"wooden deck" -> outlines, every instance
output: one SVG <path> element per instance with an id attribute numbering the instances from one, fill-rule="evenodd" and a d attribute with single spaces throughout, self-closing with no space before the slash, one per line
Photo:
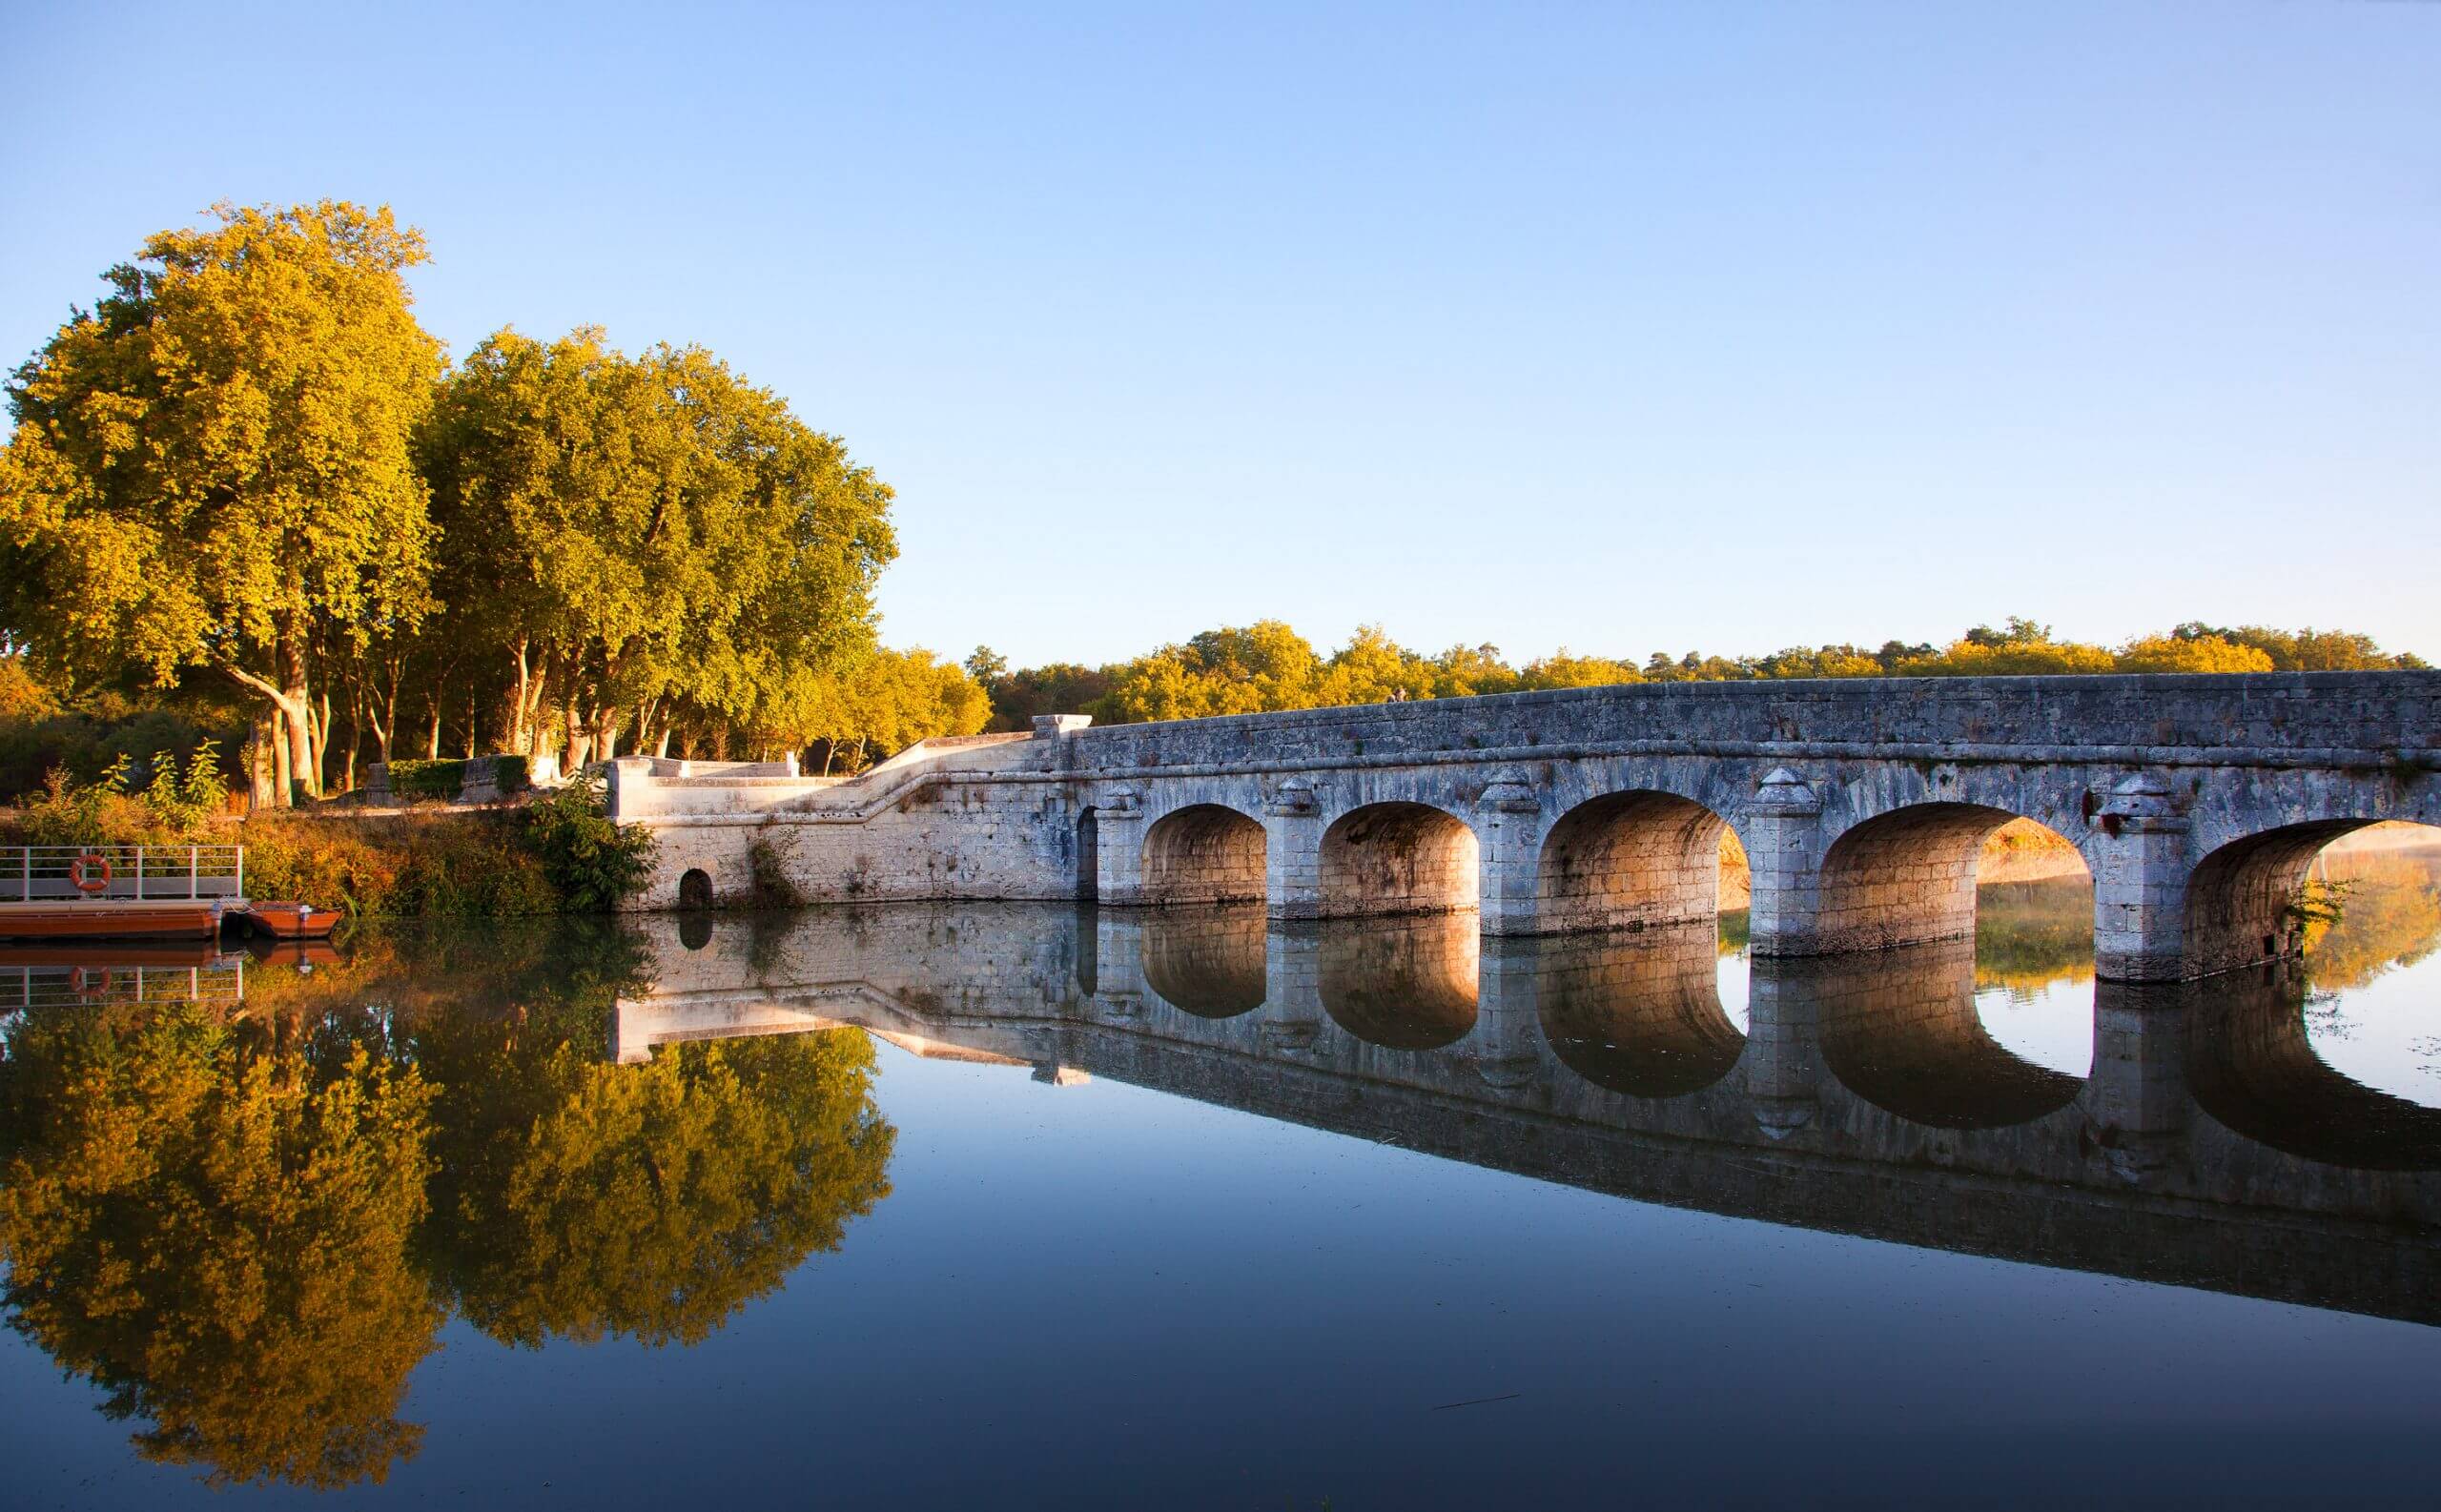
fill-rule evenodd
<path id="1" fill-rule="evenodd" d="M 114 899 L 104 901 L 38 900 L 30 902 L 0 901 L 0 939 L 31 940 L 94 940 L 216 937 L 229 900 L 207 898 L 169 900 Z"/>

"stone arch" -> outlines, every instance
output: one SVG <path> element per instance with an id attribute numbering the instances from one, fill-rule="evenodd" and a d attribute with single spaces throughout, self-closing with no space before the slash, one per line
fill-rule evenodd
<path id="1" fill-rule="evenodd" d="M 1717 985 L 1717 930 L 1710 920 L 1698 920 L 1627 936 L 1615 934 L 1544 943 L 1536 963 L 1536 996 L 1541 1026 L 1557 1057 L 1580 1076 L 1610 1091 L 1645 1098 L 1669 1098 L 1701 1091 L 1726 1078 L 1743 1053 L 1746 1039 L 1723 1010 Z"/>
<path id="2" fill-rule="evenodd" d="M 1146 919 L 1140 940 L 1140 962 L 1146 983 L 1163 1001 L 1195 1016 L 1217 1019 L 1234 1017 L 1261 1007 L 1266 998 L 1266 921 L 1260 908 L 1231 907 L 1161 913 Z"/>
<path id="3" fill-rule="evenodd" d="M 1480 933 L 1464 921 L 1441 917 L 1369 921 L 1333 927 L 1320 937 L 1316 981 L 1323 1009 L 1337 1024 L 1362 1041 L 1386 1049 L 1410 1051 L 1442 1049 L 1467 1036 L 1476 1021 L 1480 974 Z"/>
<path id="4" fill-rule="evenodd" d="M 2308 917 L 2295 907 L 2317 857 L 2335 841 L 2378 822 L 2370 819 L 2328 819 L 2280 826 L 2236 839 L 2206 854 L 2186 878 L 2182 946 L 2184 975 L 2201 976 L 2303 953 Z M 2431 830 L 2434 839 L 2441 842 L 2441 830 Z"/>
<path id="5" fill-rule="evenodd" d="M 1815 949 L 1825 953 L 1881 949 L 1973 936 L 1976 928 L 1979 858 L 1988 837 L 2020 817 L 2004 808 L 1959 802 L 1932 802 L 1897 807 L 1849 827 L 1831 843 L 1820 868 L 1815 928 Z M 2024 823 L 2056 836 L 2057 832 L 2029 820 Z"/>
<path id="6" fill-rule="evenodd" d="M 1629 790 L 1597 796 L 1569 809 L 1551 826 L 1541 846 L 1537 862 L 1535 921 L 1536 932 L 1631 929 L 1716 918 L 1719 907 L 1720 858 L 1726 824 L 1721 815 L 1694 801 L 1657 790 Z"/>
<path id="7" fill-rule="evenodd" d="M 2084 1086 L 2084 1079 L 2026 1061 L 1995 1039 L 1982 1022 L 1975 991 L 1975 950 L 1967 940 L 1949 940 L 1897 950 L 1867 959 L 1829 963 L 1808 984 L 1819 996 L 1819 1032 L 1824 1064 L 1843 1086 L 1874 1106 L 1918 1124 L 1962 1130 L 2003 1128 L 2032 1121 L 2071 1104 Z"/>
<path id="8" fill-rule="evenodd" d="M 713 907 L 715 898 L 713 883 L 708 873 L 701 868 L 689 868 L 679 877 L 677 892 L 678 907 L 683 909 L 704 909 Z"/>
<path id="9" fill-rule="evenodd" d="M 1470 825 L 1443 809 L 1413 802 L 1386 802 L 1363 806 L 1340 817 L 1323 833 L 1319 861 L 1319 913 L 1324 916 L 1447 912 L 1475 909 L 1480 900 L 1480 843 Z"/>
<path id="10" fill-rule="evenodd" d="M 1149 826 L 1142 845 L 1142 900 L 1155 905 L 1261 901 L 1265 897 L 1266 842 L 1262 822 L 1236 810 L 1208 803 L 1180 807 Z"/>

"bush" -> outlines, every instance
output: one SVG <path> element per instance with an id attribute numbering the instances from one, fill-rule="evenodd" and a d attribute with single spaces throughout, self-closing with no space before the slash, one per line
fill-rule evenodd
<path id="1" fill-rule="evenodd" d="M 463 787 L 466 764 L 463 760 L 410 760 L 390 762 L 386 767 L 390 789 L 400 797 L 455 800 Z"/>
<path id="2" fill-rule="evenodd" d="M 259 898 L 291 898 L 339 909 L 352 916 L 501 917 L 558 913 L 564 904 L 540 861 L 523 847 L 518 828 L 495 813 L 412 818 L 325 818 L 264 813 L 243 826 L 248 894 Z"/>
<path id="3" fill-rule="evenodd" d="M 648 829 L 621 827 L 607 816 L 602 779 L 598 775 L 576 778 L 550 797 L 527 806 L 521 814 L 523 842 L 572 911 L 606 911 L 644 888 L 651 873 L 658 843 Z"/>
<path id="4" fill-rule="evenodd" d="M 492 759 L 496 762 L 496 787 L 503 795 L 509 795 L 524 791 L 531 786 L 529 758 L 522 754 L 510 755 L 504 754 Z"/>
<path id="5" fill-rule="evenodd" d="M 11 825 L 26 845 L 78 846 L 112 844 L 166 845 L 195 841 L 226 806 L 228 792 L 218 771 L 216 743 L 205 739 L 182 765 L 174 752 L 158 751 L 140 766 L 121 753 L 95 783 L 78 784 L 63 766 L 51 769 L 41 792 L 12 812 Z"/>

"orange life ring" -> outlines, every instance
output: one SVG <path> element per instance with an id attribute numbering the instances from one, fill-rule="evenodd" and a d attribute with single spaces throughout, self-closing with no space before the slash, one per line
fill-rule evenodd
<path id="1" fill-rule="evenodd" d="M 109 858 L 101 854 L 88 851 L 73 858 L 69 866 L 69 880 L 77 890 L 89 894 L 101 892 L 108 887 L 113 877 L 113 869 Z"/>
<path id="2" fill-rule="evenodd" d="M 110 970 L 76 967 L 71 972 L 71 991 L 79 997 L 97 996 L 107 992 L 112 986 L 113 974 Z"/>

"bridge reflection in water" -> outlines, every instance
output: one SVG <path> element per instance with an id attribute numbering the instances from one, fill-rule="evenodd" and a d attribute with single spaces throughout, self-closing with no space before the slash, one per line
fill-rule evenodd
<path id="1" fill-rule="evenodd" d="M 1871 956 L 1753 961 L 1743 1032 L 1721 999 L 1718 938 L 1710 923 L 1596 936 L 1489 938 L 1465 914 L 1286 926 L 1229 906 L 1152 913 L 1026 905 L 882 906 L 694 927 L 652 920 L 653 991 L 618 1003 L 613 1052 L 630 1062 L 674 1041 L 855 1025 L 915 1052 L 1029 1065 L 1046 1081 L 1103 1077 L 1549 1180 L 1643 1200 L 1932 1247 L 2430 1322 L 2441 1321 L 2441 1113 L 2350 1082 L 2318 1058 L 2305 1035 L 2305 978 L 2293 963 L 2182 985 L 2094 984 L 2091 1068 L 2082 1079 L 2029 1063 L 1994 1039 L 1979 1015 L 1973 941 L 1910 947 Z"/>

